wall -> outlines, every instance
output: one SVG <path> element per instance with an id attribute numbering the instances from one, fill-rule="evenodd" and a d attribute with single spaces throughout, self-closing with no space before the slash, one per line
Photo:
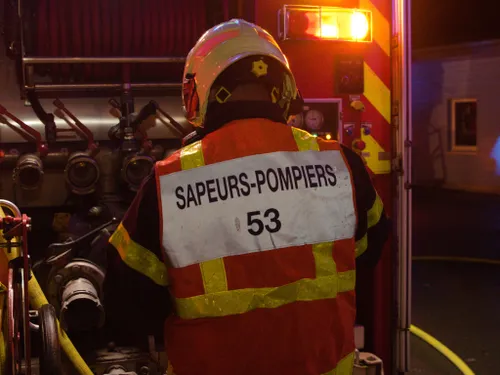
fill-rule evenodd
<path id="1" fill-rule="evenodd" d="M 414 163 L 413 174 L 415 185 L 435 185 L 466 190 L 500 192 L 500 165 L 497 169 L 493 154 L 496 143 L 500 136 L 500 104 L 499 100 L 500 82 L 500 41 L 491 41 L 464 45 L 429 49 L 414 52 L 412 84 L 413 118 L 413 159 Z M 472 98 L 477 99 L 477 151 L 472 153 L 450 152 L 449 140 L 450 134 L 449 99 Z M 496 148 L 500 149 L 500 141 Z"/>

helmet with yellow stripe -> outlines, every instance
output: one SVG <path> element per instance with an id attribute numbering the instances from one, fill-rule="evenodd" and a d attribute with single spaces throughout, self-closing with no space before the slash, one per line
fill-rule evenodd
<path id="1" fill-rule="evenodd" d="M 198 127 L 203 127 L 206 119 L 207 110 L 212 104 L 219 105 L 226 103 L 230 98 L 233 91 L 238 85 L 252 83 L 263 84 L 267 91 L 270 102 L 274 103 L 282 112 L 285 121 L 291 116 L 301 110 L 302 100 L 296 86 L 295 80 L 288 63 L 287 59 L 274 39 L 266 30 L 252 23 L 239 19 L 232 19 L 210 29 L 203 34 L 187 56 L 184 72 L 183 91 L 183 104 L 186 117 L 191 124 Z"/>

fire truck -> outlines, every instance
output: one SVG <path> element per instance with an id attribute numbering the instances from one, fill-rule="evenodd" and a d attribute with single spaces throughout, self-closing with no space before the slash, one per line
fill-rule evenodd
<path id="1" fill-rule="evenodd" d="M 225 20 L 241 18 L 265 27 L 276 39 L 287 56 L 305 103 L 302 113 L 291 119 L 291 125 L 304 129 L 316 136 L 342 141 L 362 156 L 393 223 L 392 235 L 375 270 L 358 269 L 358 316 L 355 331 L 359 355 L 356 367 L 360 374 L 400 374 L 409 371 L 411 224 L 410 16 L 410 0 L 116 0 L 5 0 L 2 10 L 2 51 L 0 69 L 0 203 L 1 255 L 3 261 L 0 317 L 3 329 L 0 344 L 1 374 L 167 374 L 161 339 L 147 336 L 142 344 L 123 346 L 106 335 L 102 293 L 105 270 L 101 255 L 108 239 L 153 165 L 182 146 L 182 140 L 191 130 L 181 111 L 182 70 L 186 54 L 206 29 Z"/>

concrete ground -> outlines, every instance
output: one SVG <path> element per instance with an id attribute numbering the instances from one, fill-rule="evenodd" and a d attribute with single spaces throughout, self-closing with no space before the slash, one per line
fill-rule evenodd
<path id="1" fill-rule="evenodd" d="M 500 266 L 496 265 L 427 261 L 415 261 L 413 267 L 413 324 L 432 335 L 446 345 L 465 361 L 477 375 L 500 375 L 497 360 L 500 349 Z M 474 257 L 500 260 L 500 196 L 431 189 L 418 189 L 414 189 L 414 256 L 431 256 Z M 418 338 L 412 337 L 412 374 L 425 375 L 449 375 L 462 374 L 440 354 Z"/>

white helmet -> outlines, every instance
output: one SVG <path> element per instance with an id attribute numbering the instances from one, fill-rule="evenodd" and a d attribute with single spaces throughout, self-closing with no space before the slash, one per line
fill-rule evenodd
<path id="1" fill-rule="evenodd" d="M 189 53 L 187 57 L 184 70 L 183 93 L 183 102 L 186 117 L 191 124 L 200 127 L 204 125 L 210 94 L 215 82 L 223 72 L 231 71 L 231 78 L 225 82 L 234 82 L 240 68 L 235 63 L 240 62 L 242 76 L 251 74 L 254 79 L 259 82 L 273 83 L 270 94 L 273 103 L 277 103 L 283 110 L 285 121 L 291 113 L 290 106 L 295 99 L 300 98 L 293 75 L 290 70 L 287 59 L 274 39 L 267 31 L 256 25 L 241 19 L 233 19 L 213 27 L 203 34 Z M 221 86 L 225 97 L 221 100 L 217 97 L 218 103 L 224 103 L 231 94 L 226 85 Z M 242 64 L 244 60 L 247 64 Z M 255 57 L 252 61 L 251 57 Z"/>

